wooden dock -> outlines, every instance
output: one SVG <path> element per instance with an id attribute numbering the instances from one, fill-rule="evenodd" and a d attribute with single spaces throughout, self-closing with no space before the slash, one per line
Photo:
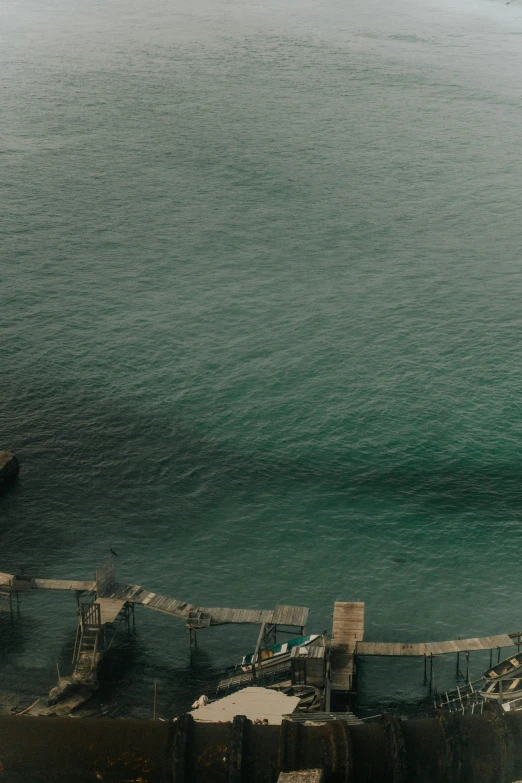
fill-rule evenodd
<path id="1" fill-rule="evenodd" d="M 56 590 L 95 593 L 97 598 L 112 599 L 116 601 L 141 605 L 153 610 L 184 620 L 189 627 L 197 629 L 226 624 L 262 624 L 295 627 L 304 630 L 307 623 L 309 608 L 303 607 L 280 605 L 271 610 L 225 608 L 227 607 L 206 607 L 158 594 L 135 584 L 119 584 L 114 578 L 114 563 L 112 558 L 97 571 L 97 580 L 74 580 L 34 578 L 31 587 L 38 589 Z M 16 575 L 0 572 L 0 587 L 16 590 Z"/>
<path id="2" fill-rule="evenodd" d="M 391 643 L 369 642 L 358 642 L 356 646 L 356 656 L 392 656 L 427 657 L 443 655 L 453 653 L 463 653 L 481 650 L 493 650 L 516 645 L 513 637 L 507 634 L 494 636 L 427 643 Z"/>
<path id="3" fill-rule="evenodd" d="M 117 625 L 122 621 L 130 625 L 130 618 L 134 619 L 134 607 L 138 605 L 183 620 L 189 629 L 191 645 L 195 638 L 196 631 L 208 627 L 229 624 L 255 624 L 260 626 L 260 639 L 274 635 L 279 630 L 304 634 L 309 612 L 309 608 L 286 605 L 279 605 L 270 610 L 202 606 L 152 592 L 139 585 L 117 582 L 115 578 L 114 561 L 112 557 L 96 570 L 95 580 L 72 580 L 43 578 L 0 572 L 0 582 L 1 606 L 12 610 L 12 595 L 18 595 L 18 591 L 38 589 L 73 592 L 76 596 L 78 612 L 78 622 L 72 663 L 74 668 L 72 678 L 78 682 L 94 682 L 97 670 L 113 641 Z M 257 678 L 255 669 L 253 673 L 237 673 L 239 682 L 233 685 L 244 685 Z"/>
<path id="4" fill-rule="evenodd" d="M 355 692 L 356 684 L 356 646 L 364 637 L 364 602 L 335 602 L 334 609 L 331 644 L 330 649 L 330 689 L 333 693 L 340 692 L 348 694 Z"/>

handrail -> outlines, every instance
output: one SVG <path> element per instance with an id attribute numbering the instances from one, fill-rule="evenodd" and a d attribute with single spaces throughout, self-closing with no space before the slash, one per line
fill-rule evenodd
<path id="1" fill-rule="evenodd" d="M 91 668 L 94 668 L 95 666 L 97 649 L 99 636 L 99 632 L 97 632 L 96 635 L 94 649 L 93 647 L 92 663 Z"/>
<path id="2" fill-rule="evenodd" d="M 101 626 L 101 615 L 99 603 L 93 601 L 89 603 L 84 603 L 80 605 L 80 613 L 82 626 L 99 627 Z"/>
<path id="3" fill-rule="evenodd" d="M 78 650 L 79 640 L 80 630 L 81 626 L 79 621 L 77 626 L 77 630 L 76 635 L 74 647 L 73 654 L 72 664 L 74 665 L 76 663 L 78 654 Z"/>

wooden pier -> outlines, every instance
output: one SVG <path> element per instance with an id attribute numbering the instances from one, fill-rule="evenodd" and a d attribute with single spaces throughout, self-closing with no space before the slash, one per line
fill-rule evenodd
<path id="1" fill-rule="evenodd" d="M 276 683 L 288 678 L 291 666 L 290 659 L 266 658 L 259 653 L 275 644 L 277 634 L 304 635 L 309 613 L 308 608 L 280 604 L 272 609 L 244 609 L 224 607 L 208 607 L 153 592 L 137 584 L 118 582 L 115 575 L 115 560 L 112 556 L 96 572 L 93 580 L 48 579 L 25 574 L 0 573 L 0 612 L 9 612 L 12 618 L 18 607 L 18 594 L 23 591 L 42 590 L 71 592 L 75 595 L 77 606 L 77 629 L 74 647 L 72 680 L 95 687 L 97 670 L 112 644 L 119 626 L 134 624 L 135 607 L 139 606 L 171 616 L 184 622 L 189 631 L 190 645 L 194 644 L 197 631 L 226 624 L 252 624 L 260 627 L 250 670 L 245 672 L 241 666 L 233 667 L 225 673 L 217 688 L 220 694 L 265 681 Z M 363 602 L 336 601 L 334 605 L 331 640 L 323 649 L 324 667 L 324 703 L 326 712 L 347 709 L 357 694 L 357 665 L 359 658 L 376 656 L 397 657 L 416 657 L 424 660 L 424 679 L 427 684 L 427 666 L 429 662 L 429 684 L 434 683 L 434 658 L 450 654 L 456 655 L 458 677 L 460 656 L 466 656 L 465 682 L 469 684 L 469 656 L 472 651 L 489 651 L 491 668 L 495 649 L 500 662 L 501 649 L 516 646 L 519 654 L 522 646 L 522 633 L 508 634 L 424 643 L 364 641 L 365 606 Z"/>
<path id="2" fill-rule="evenodd" d="M 72 663 L 74 668 L 71 679 L 78 684 L 96 687 L 96 673 L 106 653 L 112 644 L 118 625 L 124 622 L 129 628 L 134 619 L 134 610 L 137 605 L 183 620 L 189 630 L 191 647 L 195 640 L 196 632 L 201 629 L 227 624 L 253 624 L 261 626 L 256 651 L 262 643 L 274 643 L 277 633 L 304 634 L 309 612 L 309 608 L 286 605 L 279 605 L 270 610 L 229 608 L 225 607 L 206 607 L 158 594 L 139 585 L 116 582 L 113 556 L 96 570 L 95 580 L 76 580 L 50 579 L 0 572 L 0 607 L 12 612 L 13 598 L 20 591 L 39 589 L 72 592 L 76 596 L 78 621 Z M 256 679 L 257 674 L 255 665 L 253 671 L 240 677 L 242 686 Z"/>
<path id="3" fill-rule="evenodd" d="M 327 685 L 327 710 L 330 710 L 330 701 L 342 701 L 347 704 L 356 691 L 356 652 L 357 644 L 364 638 L 364 602 L 335 602 L 334 607 L 330 653 L 329 677 Z"/>
<path id="4" fill-rule="evenodd" d="M 424 657 L 438 656 L 453 653 L 464 653 L 472 651 L 501 649 L 516 644 L 511 636 L 507 634 L 495 636 L 426 643 L 396 643 L 358 642 L 356 649 L 357 656 L 391 656 Z"/>
<path id="5" fill-rule="evenodd" d="M 96 601 L 105 600 L 101 604 L 107 612 L 113 611 L 115 604 L 109 610 L 108 598 L 123 605 L 127 603 L 138 604 L 155 611 L 161 612 L 185 621 L 186 625 L 194 630 L 225 624 L 248 624 L 280 626 L 291 626 L 305 630 L 309 611 L 307 607 L 287 606 L 278 606 L 271 610 L 225 608 L 221 607 L 206 607 L 161 595 L 135 584 L 118 583 L 114 576 L 114 560 L 111 558 L 99 569 L 95 580 L 74 580 L 33 578 L 31 588 L 68 591 L 82 593 L 92 593 L 96 595 Z M 20 586 L 17 575 L 0 572 L 0 588 L 8 592 L 27 588 Z"/>

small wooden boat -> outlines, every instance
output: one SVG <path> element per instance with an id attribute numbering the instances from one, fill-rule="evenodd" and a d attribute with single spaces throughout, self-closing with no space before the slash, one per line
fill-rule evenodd
<path id="1" fill-rule="evenodd" d="M 486 671 L 484 675 L 485 679 L 484 685 L 480 692 L 481 696 L 487 700 L 492 700 L 502 702 L 522 697 L 522 653 L 518 653 L 500 662 Z"/>
<path id="2" fill-rule="evenodd" d="M 502 680 L 491 681 L 487 681 L 480 693 L 483 698 L 487 700 L 502 701 L 507 701 L 522 697 L 522 676 L 511 678 L 506 678 Z M 500 688 L 500 683 L 502 683 L 502 695 Z"/>
<path id="3" fill-rule="evenodd" d="M 312 635 L 296 637 L 285 642 L 274 645 L 260 651 L 258 655 L 254 653 L 250 653 L 244 656 L 240 665 L 243 671 L 247 672 L 252 670 L 252 663 L 256 664 L 270 661 L 270 663 L 274 662 L 282 662 L 290 658 L 292 649 L 296 647 L 306 647 L 319 644 L 322 639 L 322 635 L 318 634 L 312 634 Z"/>

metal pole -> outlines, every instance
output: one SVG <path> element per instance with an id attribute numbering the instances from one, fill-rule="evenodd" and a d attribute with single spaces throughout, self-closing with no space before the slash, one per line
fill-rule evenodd
<path id="1" fill-rule="evenodd" d="M 61 680 L 59 665 L 57 661 L 56 665 L 58 678 L 58 685 L 60 682 L 60 678 Z"/>

